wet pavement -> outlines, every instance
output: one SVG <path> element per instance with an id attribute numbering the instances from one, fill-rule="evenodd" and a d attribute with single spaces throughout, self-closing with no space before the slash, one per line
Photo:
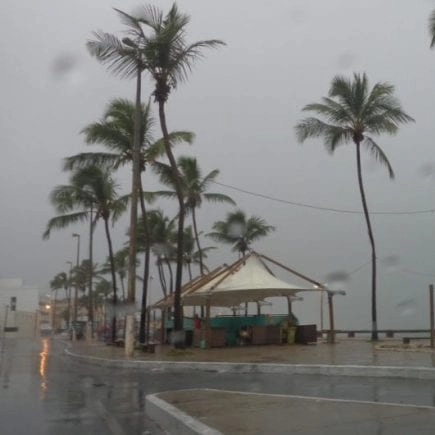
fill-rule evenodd
<path id="1" fill-rule="evenodd" d="M 286 434 L 339 435 L 353 432 L 363 434 L 432 434 L 435 423 L 435 380 L 339 376 L 238 373 L 213 370 L 211 364 L 209 373 L 197 372 L 183 376 L 172 372 L 163 364 L 160 370 L 151 369 L 161 392 L 147 398 L 149 415 L 165 427 L 169 433 L 203 433 L 214 430 L 227 434 Z M 187 349 L 183 351 L 174 351 L 170 346 L 157 346 L 155 354 L 148 354 L 138 351 L 130 358 L 125 357 L 123 348 L 76 342 L 70 351 L 80 354 L 117 361 L 121 364 L 134 361 L 170 361 L 197 362 L 213 362 L 301 364 L 356 365 L 373 366 L 420 367 L 431 368 L 435 366 L 435 353 L 423 341 L 416 345 L 402 345 L 400 341 L 389 340 L 373 344 L 365 339 L 343 339 L 333 346 L 319 341 L 318 345 L 302 346 L 254 346 L 203 350 L 199 349 Z M 150 400 L 164 401 L 161 410 L 156 414 Z M 187 429 L 183 425 L 193 419 L 194 423 L 209 425 Z M 165 409 L 175 405 L 176 419 L 169 418 L 172 412 Z M 130 371 L 145 372 L 151 370 L 148 365 Z M 171 391 L 164 392 L 162 387 L 169 382 Z M 163 378 L 158 381 L 160 371 Z"/>
<path id="2" fill-rule="evenodd" d="M 35 341 L 23 339 L 6 339 L 0 355 L 0 434 L 15 435 L 27 434 L 42 435 L 129 434 L 163 434 L 162 430 L 153 422 L 146 418 L 144 411 L 145 393 L 129 389 L 129 381 L 110 382 L 109 372 L 76 364 L 63 354 L 64 344 L 46 338 Z"/>
<path id="3" fill-rule="evenodd" d="M 10 434 L 36 434 L 163 434 L 162 429 L 146 416 L 146 396 L 171 391 L 165 398 L 170 402 L 177 402 L 177 407 L 190 406 L 186 411 L 201 420 L 218 427 L 217 418 L 232 425 L 221 428 L 224 433 L 287 433 L 291 422 L 294 433 L 345 434 L 334 423 L 334 415 L 339 417 L 343 405 L 323 404 L 322 398 L 350 401 L 365 401 L 377 403 L 389 403 L 435 407 L 435 381 L 412 379 L 271 374 L 216 371 L 186 371 L 185 375 L 164 368 L 150 369 L 146 367 L 126 368 L 121 365 L 126 361 L 146 360 L 187 361 L 283 362 L 302 364 L 372 364 L 421 367 L 433 367 L 433 352 L 425 348 L 408 348 L 399 351 L 400 345 L 394 350 L 379 350 L 366 340 L 344 340 L 333 346 L 321 343 L 308 346 L 266 346 L 203 350 L 197 349 L 175 352 L 169 347 L 157 346 L 155 354 L 139 352 L 132 358 L 125 357 L 123 349 L 97 343 L 76 342 L 69 350 L 84 357 L 79 361 L 64 354 L 64 348 L 72 345 L 57 338 L 31 342 L 24 340 L 7 340 L 0 362 L 0 377 L 2 389 L 0 404 L 1 433 Z M 301 409 L 292 402 L 303 403 L 319 416 L 329 416 L 330 431 L 314 432 L 319 425 L 307 428 L 300 413 L 288 421 L 281 420 L 292 410 Z M 393 415 L 376 408 L 382 420 L 397 422 L 403 412 L 417 416 L 421 424 L 416 426 L 421 431 L 396 433 L 426 433 L 424 423 L 433 419 L 426 410 L 421 413 L 407 408 Z M 373 430 L 380 425 L 370 419 L 370 407 L 362 407 L 359 421 L 368 433 L 389 434 L 389 425 Z M 254 432 L 245 424 L 265 415 L 274 415 L 268 407 L 283 415 L 271 421 L 273 432 L 258 425 Z M 105 367 L 86 359 L 90 356 L 109 359 L 119 363 L 119 367 Z M 244 407 L 245 415 L 239 412 L 242 393 L 250 393 L 248 400 L 256 400 L 254 407 Z M 203 398 L 203 408 L 194 405 L 199 396 Z M 232 391 L 232 399 L 221 395 L 226 391 Z M 359 416 L 354 406 L 349 414 Z M 404 419 L 399 426 L 408 427 Z M 281 395 L 272 400 L 268 395 Z M 196 409 L 201 412 L 196 416 L 192 410 Z M 281 407 L 275 403 L 282 400 Z M 170 394 L 185 394 L 177 397 Z M 242 429 L 236 429 L 242 423 Z M 186 392 L 180 390 L 194 389 Z M 168 431 L 175 434 L 179 431 Z"/>
<path id="4" fill-rule="evenodd" d="M 158 397 L 190 416 L 196 417 L 197 421 L 224 434 L 243 435 L 265 434 L 284 435 L 288 434 L 299 435 L 342 435 L 357 434 L 366 435 L 370 434 L 383 435 L 433 435 L 435 425 L 435 408 L 429 408 L 331 400 L 259 394 L 251 394 L 222 391 L 189 390 L 158 394 Z M 205 433 L 205 427 L 199 430 Z"/>

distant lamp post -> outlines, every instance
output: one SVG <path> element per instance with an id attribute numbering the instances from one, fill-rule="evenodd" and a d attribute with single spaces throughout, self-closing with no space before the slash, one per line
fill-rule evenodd
<path id="1" fill-rule="evenodd" d="M 66 284 L 67 285 L 66 289 L 67 291 L 67 295 L 66 293 L 68 307 L 67 310 L 67 324 L 68 330 L 71 326 L 71 280 L 72 274 L 73 262 L 71 261 L 65 261 L 67 262 L 65 263 L 69 265 L 69 273 L 68 280 Z"/>
<path id="2" fill-rule="evenodd" d="M 74 300 L 73 315 L 73 321 L 77 323 L 77 316 L 78 294 L 78 290 L 77 281 L 75 284 Z M 73 233 L 72 236 L 73 238 L 77 238 L 76 265 L 77 269 L 78 269 L 80 262 L 80 234 L 76 233 Z"/>

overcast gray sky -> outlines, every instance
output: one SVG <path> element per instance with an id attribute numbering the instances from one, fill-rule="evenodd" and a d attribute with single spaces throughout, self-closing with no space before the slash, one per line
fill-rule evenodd
<path id="1" fill-rule="evenodd" d="M 371 211 L 408 211 L 434 208 L 435 174 L 422 176 L 421 167 L 435 168 L 433 133 L 433 112 L 435 105 L 435 51 L 429 50 L 428 17 L 435 4 L 432 0 L 365 0 L 290 0 L 212 1 L 186 0 L 178 2 L 181 9 L 192 16 L 189 39 L 221 38 L 228 46 L 209 53 L 197 66 L 190 79 L 171 95 L 168 107 L 169 128 L 194 130 L 197 138 L 192 148 L 181 147 L 178 152 L 195 154 L 205 172 L 219 167 L 221 183 L 287 200 L 341 209 L 361 209 L 357 183 L 354 150 L 351 146 L 340 148 L 332 158 L 317 140 L 299 146 L 294 137 L 294 126 L 302 116 L 300 108 L 326 94 L 333 75 L 366 71 L 372 83 L 385 80 L 393 83 L 404 108 L 418 122 L 402 127 L 397 137 L 381 137 L 378 141 L 390 159 L 398 178 L 391 183 L 385 171 L 367 158 L 364 162 L 366 192 Z M 86 150 L 79 129 L 99 118 L 112 97 L 134 98 L 134 83 L 114 77 L 86 53 L 85 43 L 95 29 L 116 33 L 123 29 L 112 6 L 129 12 L 142 3 L 135 1 L 94 1 L 3 0 L 0 27 L 2 46 L 2 66 L 0 70 L 0 132 L 2 156 L 0 160 L 0 192 L 2 203 L 0 234 L 0 277 L 24 277 L 27 283 L 44 286 L 75 257 L 74 231 L 82 233 L 82 247 L 87 241 L 86 226 L 53 233 L 50 241 L 42 241 L 41 234 L 54 212 L 47 199 L 51 188 L 68 180 L 61 170 L 61 158 Z M 246 213 L 259 215 L 278 228 L 275 233 L 253 247 L 325 283 L 333 272 L 354 272 L 344 286 L 349 294 L 337 300 L 337 322 L 339 327 L 368 327 L 370 323 L 370 266 L 355 270 L 369 260 L 369 246 L 363 216 L 319 211 L 269 201 L 215 186 L 215 191 L 231 195 Z M 418 327 L 427 325 L 427 285 L 434 277 L 414 273 L 435 274 L 435 214 L 394 216 L 372 215 L 380 262 L 379 279 L 379 327 Z M 223 219 L 228 208 L 204 205 L 200 215 L 202 229 L 209 231 L 214 220 Z M 235 258 L 225 245 L 209 258 L 211 267 Z M 108 254 L 101 227 L 97 232 L 96 260 L 102 262 Z M 316 320 L 313 305 L 301 303 L 295 309 L 303 320 Z M 118 249 L 125 241 L 127 219 L 115 227 L 115 245 Z M 125 193 L 129 185 L 128 171 L 118 174 Z M 143 98 L 152 91 L 149 82 L 145 80 Z M 167 9 L 171 1 L 158 1 L 158 5 Z M 151 177 L 146 180 L 151 189 L 157 186 Z"/>

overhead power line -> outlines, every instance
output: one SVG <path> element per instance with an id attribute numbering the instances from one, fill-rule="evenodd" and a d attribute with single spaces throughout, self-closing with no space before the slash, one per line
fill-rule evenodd
<path id="1" fill-rule="evenodd" d="M 363 211 L 359 210 L 341 209 L 340 208 L 324 207 L 311 204 L 287 200 L 280 198 L 278 198 L 268 195 L 250 191 L 234 186 L 214 181 L 212 182 L 217 185 L 252 196 L 269 200 L 270 201 L 281 203 L 298 207 L 306 208 L 323 211 L 346 214 L 363 214 Z M 370 215 L 409 215 L 430 214 L 435 213 L 435 208 L 431 209 L 398 211 L 371 211 Z"/>

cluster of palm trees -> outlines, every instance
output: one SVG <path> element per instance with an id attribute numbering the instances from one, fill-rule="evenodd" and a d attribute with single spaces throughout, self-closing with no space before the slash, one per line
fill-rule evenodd
<path id="1" fill-rule="evenodd" d="M 88 312 L 91 322 L 93 310 L 93 281 L 97 275 L 110 274 L 112 302 L 116 306 L 119 296 L 119 282 L 124 300 L 131 303 L 135 301 L 137 279 L 142 282 L 140 339 L 143 343 L 151 256 L 154 254 L 163 295 L 174 294 L 174 330 L 182 330 L 182 316 L 180 296 L 183 268 L 186 267 L 191 279 L 193 264 L 198 264 L 200 274 L 206 273 L 208 267 L 203 263 L 212 247 L 201 247 L 197 210 L 205 200 L 236 205 L 227 195 L 207 191 L 220 172 L 216 169 L 204 176 L 195 157 L 182 156 L 176 159 L 173 148 L 180 143 L 192 143 L 195 137 L 191 131 L 168 131 L 165 107 L 172 90 L 186 80 L 196 60 L 202 57 L 202 49 L 224 45 L 220 40 L 206 40 L 188 44 L 186 40 L 186 28 L 190 16 L 180 13 L 175 3 L 166 15 L 157 7 L 145 6 L 132 15 L 115 9 L 126 27 L 125 36 L 121 39 L 114 35 L 101 32 L 94 33 L 94 39 L 86 43 L 90 53 L 112 72 L 122 77 L 136 77 L 136 102 L 114 98 L 108 105 L 101 119 L 85 127 L 82 131 L 86 144 L 103 146 L 105 151 L 83 152 L 64 159 L 64 170 L 70 172 L 70 184 L 55 187 L 49 197 L 58 215 L 48 221 L 44 238 L 48 238 L 52 230 L 65 228 L 76 223 L 89 222 L 89 265 L 93 266 L 93 235 L 96 224 L 103 220 L 109 253 L 107 264 L 97 273 L 93 270 L 88 277 Z M 248 218 L 242 211 L 227 215 L 228 226 L 224 228 L 217 222 L 210 236 L 219 241 L 242 244 L 241 252 L 245 252 L 250 242 L 274 229 L 258 217 Z M 129 207 L 130 221 L 127 245 L 115 253 L 112 242 L 111 227 Z M 152 114 L 152 103 L 142 103 L 142 74 L 148 74 L 152 81 L 152 96 L 157 106 L 161 137 L 156 139 L 153 133 L 156 122 Z M 114 175 L 116 170 L 126 165 L 132 168 L 132 185 L 130 193 L 122 196 Z M 149 205 L 159 198 L 175 198 L 178 203 L 178 214 L 173 218 L 168 218 L 160 208 L 149 210 Z M 168 189 L 152 192 L 145 190 L 141 178 L 148 167 Z M 144 254 L 143 276 L 137 276 L 137 253 Z M 97 284 L 107 290 L 107 280 L 101 277 Z M 192 226 L 185 226 L 185 218 L 190 215 Z M 112 334 L 116 329 L 116 319 L 113 315 Z M 124 283 L 126 277 L 128 282 L 125 290 Z M 234 224 L 239 229 L 234 232 Z"/>

